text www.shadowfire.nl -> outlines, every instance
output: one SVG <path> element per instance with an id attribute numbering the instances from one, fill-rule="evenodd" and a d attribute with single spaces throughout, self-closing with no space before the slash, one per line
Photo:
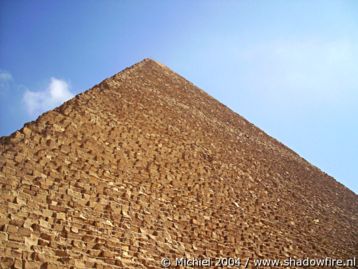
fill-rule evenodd
<path id="1" fill-rule="evenodd" d="M 176 267 L 226 267 L 249 268 L 250 265 L 256 267 L 271 267 L 269 268 L 289 267 L 355 267 L 358 265 L 356 257 L 348 259 L 341 259 L 329 258 L 329 257 L 317 259 L 318 258 L 311 258 L 295 259 L 291 258 L 281 259 L 258 259 L 248 258 L 244 259 L 240 258 L 186 258 L 183 257 L 174 259 L 164 258 L 161 261 L 161 265 L 163 268 Z"/>

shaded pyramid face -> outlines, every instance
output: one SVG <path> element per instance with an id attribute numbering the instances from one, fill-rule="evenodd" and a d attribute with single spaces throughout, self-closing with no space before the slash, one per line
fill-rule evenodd
<path id="1" fill-rule="evenodd" d="M 158 268 L 163 257 L 172 259 L 186 257 L 286 258 L 323 257 L 351 258 L 358 255 L 358 196 L 241 117 L 178 75 L 159 63 L 147 59 L 108 79 L 28 124 L 21 130 L 0 140 L 0 175 L 1 185 L 0 251 L 1 267 L 9 268 Z"/>

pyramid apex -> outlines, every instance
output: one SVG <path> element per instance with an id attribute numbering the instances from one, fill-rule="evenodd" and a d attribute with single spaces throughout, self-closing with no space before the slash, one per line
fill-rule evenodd
<path id="1" fill-rule="evenodd" d="M 158 61 L 154 60 L 150 58 L 144 58 L 143 60 L 138 63 L 138 64 L 143 63 L 147 63 L 156 64 L 161 66 L 167 68 L 166 66 Z"/>
<path id="2" fill-rule="evenodd" d="M 120 75 L 130 70 L 131 72 L 135 70 L 137 70 L 137 68 L 144 67 L 144 66 L 151 67 L 158 66 L 166 70 L 170 70 L 167 66 L 157 61 L 150 58 L 145 58 L 140 61 L 130 66 L 129 66 L 113 76 L 117 76 Z"/>

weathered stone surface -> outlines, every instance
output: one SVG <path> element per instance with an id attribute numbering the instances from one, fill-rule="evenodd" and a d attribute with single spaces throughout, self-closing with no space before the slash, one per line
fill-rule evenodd
<path id="1" fill-rule="evenodd" d="M 1 186 L 0 229 L 0 268 L 159 268 L 161 257 L 261 257 L 272 258 L 299 257 L 319 257 L 346 258 L 358 255 L 358 196 L 244 119 L 163 65 L 147 59 L 113 76 L 54 110 L 48 112 L 9 137 L 0 138 L 0 182 Z"/>

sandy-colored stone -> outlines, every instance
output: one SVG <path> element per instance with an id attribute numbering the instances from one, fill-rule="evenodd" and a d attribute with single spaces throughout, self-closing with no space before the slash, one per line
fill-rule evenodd
<path id="1" fill-rule="evenodd" d="M 147 59 L 104 81 L 55 109 L 46 113 L 10 136 L 0 138 L 0 182 L 1 186 L 0 233 L 0 268 L 160 268 L 161 258 L 200 257 L 263 257 L 267 258 L 312 257 L 348 258 L 358 256 L 358 196 L 247 121 L 168 68 L 154 61 Z"/>

